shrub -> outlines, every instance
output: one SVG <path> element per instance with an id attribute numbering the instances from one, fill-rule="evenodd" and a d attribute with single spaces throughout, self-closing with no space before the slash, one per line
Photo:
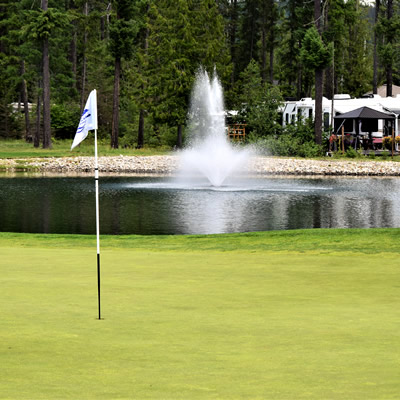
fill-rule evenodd
<path id="1" fill-rule="evenodd" d="M 354 148 L 350 147 L 346 150 L 345 156 L 348 158 L 355 158 L 359 157 L 359 154 Z"/>
<path id="2" fill-rule="evenodd" d="M 309 158 L 323 156 L 323 146 L 318 145 L 312 141 L 303 142 L 298 137 L 294 137 L 286 133 L 283 133 L 279 135 L 270 136 L 265 138 L 252 141 L 257 149 L 259 151 L 268 153 L 272 155 L 281 156 L 292 156 L 305 157 Z"/>
<path id="3" fill-rule="evenodd" d="M 51 127 L 54 132 L 55 137 L 59 139 L 69 139 L 73 138 L 76 132 L 79 122 L 80 118 L 80 114 L 79 105 L 75 104 L 52 104 L 51 107 Z"/>
<path id="4" fill-rule="evenodd" d="M 316 144 L 314 141 L 314 130 L 312 121 L 307 119 L 308 120 L 298 121 L 296 125 L 288 125 L 280 129 L 279 133 L 267 136 L 262 139 L 258 138 L 257 135 L 249 135 L 249 141 L 256 144 L 257 149 L 263 149 L 273 155 L 282 156 L 290 156 L 307 157 L 309 158 L 322 156 L 324 153 L 324 147 Z"/>
<path id="5" fill-rule="evenodd" d="M 381 156 L 383 160 L 387 160 L 389 156 L 389 152 L 387 151 L 383 151 L 381 154 Z"/>
<path id="6" fill-rule="evenodd" d="M 392 145 L 392 137 L 390 136 L 385 136 L 387 137 L 383 137 L 382 141 L 382 145 L 384 147 L 382 148 L 391 149 Z"/>
<path id="7" fill-rule="evenodd" d="M 262 83 L 259 65 L 256 61 L 251 60 L 245 70 L 241 73 L 239 86 L 240 93 L 237 97 L 234 106 L 240 110 L 238 120 L 245 120 L 248 126 L 248 131 L 253 133 L 256 137 L 265 137 L 277 133 L 281 127 L 279 123 L 279 109 L 283 102 L 282 94 L 277 86 L 265 84 Z"/>

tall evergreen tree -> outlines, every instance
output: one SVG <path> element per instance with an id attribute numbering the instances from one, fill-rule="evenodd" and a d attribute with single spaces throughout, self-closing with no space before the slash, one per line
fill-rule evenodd
<path id="1" fill-rule="evenodd" d="M 330 63 L 332 54 L 332 46 L 325 46 L 319 33 L 316 27 L 309 28 L 305 35 L 301 52 L 301 58 L 304 65 L 309 69 L 315 71 L 315 115 L 314 126 L 315 140 L 316 144 L 322 144 L 322 102 L 323 80 L 323 72 L 325 67 Z"/>
<path id="2" fill-rule="evenodd" d="M 148 94 L 154 101 L 151 110 L 155 123 L 166 123 L 177 128 L 177 146 L 181 147 L 183 143 L 183 129 L 189 104 L 189 97 L 196 71 L 202 66 L 211 72 L 215 66 L 222 79 L 229 79 L 231 73 L 227 67 L 229 60 L 224 34 L 224 27 L 222 18 L 213 0 L 196 1 L 178 0 L 160 0 L 151 6 L 150 13 L 150 29 L 148 55 L 148 75 L 149 79 Z"/>
<path id="3" fill-rule="evenodd" d="M 148 14 L 150 9 L 150 0 L 148 0 L 142 3 L 142 14 L 140 34 L 138 57 L 138 64 L 137 73 L 138 77 L 141 81 L 139 92 L 137 96 L 139 105 L 139 121 L 138 125 L 137 148 L 143 148 L 144 144 L 145 117 L 148 100 L 146 96 L 147 83 L 145 78 L 144 69 L 148 67 L 146 63 L 148 58 L 149 37 L 150 31 Z"/>
<path id="4" fill-rule="evenodd" d="M 375 0 L 375 10 L 374 27 L 374 32 L 373 55 L 373 93 L 376 94 L 378 93 L 378 39 L 379 41 L 378 25 L 380 12 L 380 8 L 381 0 Z"/>
<path id="5" fill-rule="evenodd" d="M 378 18 L 377 31 L 380 35 L 382 40 L 378 47 L 378 51 L 380 63 L 385 68 L 387 91 L 387 96 L 392 96 L 393 93 L 392 88 L 395 78 L 399 83 L 398 69 L 400 61 L 399 40 L 398 38 L 400 33 L 400 10 L 399 3 L 392 0 L 382 1 L 382 12 Z"/>
<path id="6" fill-rule="evenodd" d="M 345 22 L 347 29 L 347 42 L 343 52 L 343 68 L 341 77 L 341 92 L 350 94 L 357 97 L 361 96 L 371 89 L 371 85 L 373 69 L 372 49 L 373 35 L 372 26 L 371 22 L 368 18 L 368 8 L 360 3 L 356 0 L 346 2 L 346 13 Z"/>
<path id="7" fill-rule="evenodd" d="M 134 40 L 137 34 L 138 28 L 133 19 L 134 17 L 137 3 L 130 0 L 113 0 L 113 6 L 115 11 L 115 15 L 110 26 L 110 46 L 111 52 L 114 58 L 114 83 L 113 106 L 112 122 L 111 143 L 111 147 L 115 149 L 119 147 L 118 141 L 119 133 L 119 117 L 120 95 L 120 81 L 122 69 L 122 59 L 128 60 L 132 57 L 134 49 Z"/>
<path id="8" fill-rule="evenodd" d="M 324 65 L 316 65 L 315 68 L 315 117 L 314 124 L 315 140 L 316 144 L 322 144 L 322 124 L 323 120 L 322 111 L 323 89 L 323 69 Z M 321 4 L 321 0 L 314 0 L 314 18 L 316 30 L 321 39 L 322 35 L 322 21 Z"/>
<path id="9" fill-rule="evenodd" d="M 309 70 L 304 69 L 301 60 L 300 53 L 304 37 L 307 30 L 313 23 L 313 3 L 309 1 L 305 3 L 301 0 L 282 0 L 279 5 L 284 17 L 282 21 L 282 37 L 277 54 L 279 69 L 276 75 L 278 79 L 282 91 L 285 96 L 292 96 L 299 99 L 302 97 L 311 95 L 312 77 Z"/>
<path id="10" fill-rule="evenodd" d="M 41 35 L 42 43 L 42 71 L 43 93 L 43 148 L 52 148 L 51 137 L 51 127 L 50 104 L 50 76 L 49 53 L 49 31 L 44 30 Z M 48 16 L 48 0 L 41 0 L 41 7 L 43 11 L 41 17 L 46 24 L 49 17 Z"/>

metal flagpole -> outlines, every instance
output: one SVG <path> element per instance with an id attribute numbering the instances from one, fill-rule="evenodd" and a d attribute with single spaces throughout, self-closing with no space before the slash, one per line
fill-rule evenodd
<path id="1" fill-rule="evenodd" d="M 99 178 L 98 169 L 98 160 L 97 137 L 97 93 L 95 88 L 90 93 L 83 111 L 81 117 L 71 148 L 71 150 L 81 143 L 88 135 L 88 131 L 93 130 L 95 131 L 95 184 L 96 206 L 96 224 L 97 246 L 97 269 L 98 291 L 98 319 L 101 320 L 100 283 L 100 246 L 99 223 L 99 195 L 98 182 Z"/>
<path id="2" fill-rule="evenodd" d="M 99 223 L 99 188 L 98 184 L 99 179 L 98 166 L 97 138 L 97 129 L 95 129 L 95 181 L 96 203 L 96 225 L 97 247 L 97 273 L 98 295 L 98 319 L 101 320 L 101 298 L 100 293 L 101 295 L 100 286 L 100 246 Z"/>

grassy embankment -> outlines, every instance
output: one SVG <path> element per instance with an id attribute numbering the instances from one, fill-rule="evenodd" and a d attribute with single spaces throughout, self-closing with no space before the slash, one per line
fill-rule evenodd
<path id="1" fill-rule="evenodd" d="M 34 148 L 31 143 L 27 143 L 23 140 L 0 140 L 0 159 L 9 158 L 36 158 L 59 157 L 90 156 L 94 156 L 94 142 L 93 138 L 88 138 L 72 151 L 70 150 L 73 140 L 61 140 L 53 142 L 53 147 L 50 149 Z M 132 155 L 152 155 L 167 154 L 169 150 L 163 149 L 146 148 L 142 149 L 126 149 L 122 148 L 118 149 L 111 149 L 109 144 L 99 143 L 98 148 L 99 156 Z"/>
<path id="2" fill-rule="evenodd" d="M 400 388 L 399 370 L 400 358 L 399 346 L 400 334 L 399 229 L 365 230 L 316 230 L 201 236 L 106 236 L 102 238 L 102 299 L 104 320 L 97 320 L 96 268 L 95 238 L 91 236 L 0 234 L 1 272 L 0 276 L 1 348 L 0 397 L 6 399 L 298 399 L 397 399 Z"/>
<path id="3" fill-rule="evenodd" d="M 82 142 L 79 146 L 72 151 L 70 149 L 73 140 L 58 140 L 53 142 L 53 149 L 34 148 L 31 143 L 27 143 L 23 140 L 0 140 L 0 159 L 13 158 L 40 158 L 57 157 L 90 156 L 94 156 L 94 141 L 93 137 L 89 137 Z M 131 155 L 138 156 L 162 155 L 171 153 L 171 149 L 167 148 L 148 148 L 138 149 L 126 148 L 112 149 L 108 143 L 99 142 L 98 147 L 99 156 L 117 156 L 121 154 L 125 156 Z M 320 157 L 316 159 L 329 159 L 330 162 L 343 159 L 350 160 L 372 160 L 372 157 L 363 157 L 351 159 L 343 156 L 339 150 L 334 158 L 328 157 Z M 385 157 L 380 156 L 373 159 L 373 161 L 400 161 L 400 156 L 389 157 L 388 151 Z"/>

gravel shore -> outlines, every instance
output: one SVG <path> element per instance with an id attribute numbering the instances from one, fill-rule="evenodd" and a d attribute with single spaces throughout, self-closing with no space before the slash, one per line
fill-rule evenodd
<path id="1" fill-rule="evenodd" d="M 266 157 L 252 157 L 243 173 L 266 175 L 336 175 L 359 176 L 400 176 L 400 163 L 388 161 L 334 160 L 335 159 L 318 160 Z M 179 169 L 179 155 L 149 156 L 121 156 L 111 157 L 99 157 L 99 172 L 116 173 L 159 174 L 173 174 Z M 0 160 L 0 169 L 9 172 L 24 170 L 63 174 L 92 172 L 94 167 L 94 157 L 66 157 L 65 158 L 31 159 L 24 159 Z"/>

